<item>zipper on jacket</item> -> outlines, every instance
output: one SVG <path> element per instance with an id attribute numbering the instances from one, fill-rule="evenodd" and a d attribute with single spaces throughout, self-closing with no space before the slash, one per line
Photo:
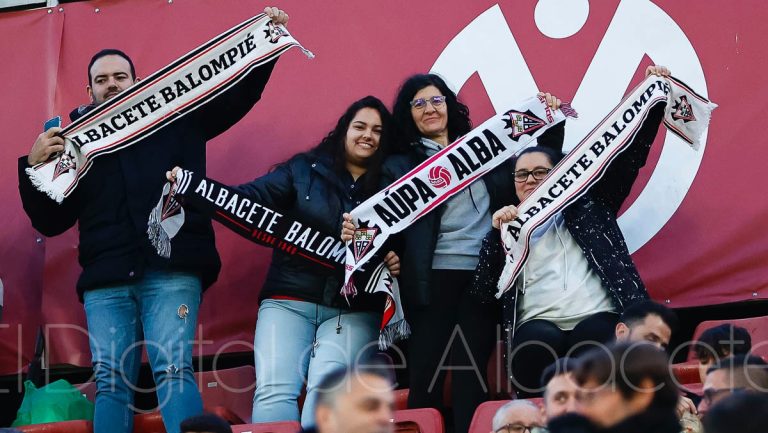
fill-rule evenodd
<path id="1" fill-rule="evenodd" d="M 311 170 L 310 169 L 308 186 L 306 190 L 305 200 L 308 201 L 310 200 L 310 192 L 312 185 L 314 177 L 313 174 L 313 170 Z M 316 168 L 317 162 L 313 162 L 311 165 L 312 168 Z"/>

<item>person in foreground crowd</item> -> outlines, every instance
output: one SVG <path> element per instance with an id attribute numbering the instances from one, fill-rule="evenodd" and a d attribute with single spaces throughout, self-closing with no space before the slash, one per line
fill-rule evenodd
<path id="1" fill-rule="evenodd" d="M 498 409 L 492 420 L 492 424 L 491 433 L 528 433 L 537 428 L 543 427 L 541 409 L 534 403 L 528 400 L 512 400 Z"/>
<path id="2" fill-rule="evenodd" d="M 656 130 L 645 139 L 636 138 L 637 142 L 617 157 L 599 181 L 583 196 L 543 224 L 532 236 L 530 255 L 512 290 L 507 291 L 502 299 L 504 307 L 504 323 L 507 333 L 512 378 L 518 395 L 526 397 L 540 395 L 538 379 L 543 368 L 560 356 L 576 356 L 591 345 L 613 341 L 619 316 L 634 303 L 648 299 L 648 294 L 632 260 L 617 221 L 618 212 L 646 161 L 655 136 Z M 509 205 L 496 210 L 492 218 L 493 228 L 485 237 L 475 278 L 475 290 L 488 296 L 495 294 L 504 259 L 499 229 L 502 224 L 517 218 L 517 206 Z M 525 200 L 546 177 L 563 156 L 559 151 L 548 147 L 536 146 L 521 151 L 514 164 L 516 203 Z M 669 76 L 669 70 L 662 66 L 651 66 L 646 69 L 646 75 Z M 661 123 L 663 112 L 659 111 L 646 122 L 651 125 Z"/>
<path id="3" fill-rule="evenodd" d="M 576 360 L 572 358 L 560 358 L 544 370 L 541 379 L 541 386 L 544 390 L 543 399 L 542 413 L 546 422 L 556 417 L 569 413 L 573 413 L 577 410 L 580 397 L 579 386 L 576 382 L 573 373 L 576 367 Z"/>
<path id="4" fill-rule="evenodd" d="M 232 429 L 229 423 L 225 420 L 215 415 L 206 413 L 200 415 L 194 416 L 186 419 L 181 423 L 180 428 L 181 433 L 232 433 Z"/>
<path id="5" fill-rule="evenodd" d="M 662 350 L 667 350 L 671 339 L 678 327 L 678 320 L 674 311 L 654 301 L 646 300 L 634 304 L 627 308 L 622 314 L 616 327 L 616 342 L 647 342 Z M 680 419 L 685 418 L 688 424 L 695 424 L 694 430 L 699 431 L 700 427 L 695 402 L 682 394 L 678 402 L 677 412 Z"/>
<path id="6" fill-rule="evenodd" d="M 703 420 L 704 428 L 706 433 L 765 433 L 768 429 L 768 392 L 741 392 L 727 397 L 712 407 Z"/>
<path id="7" fill-rule="evenodd" d="M 260 293 L 260 303 L 254 341 L 254 351 L 257 382 L 254 397 L 253 422 L 287 421 L 299 420 L 298 399 L 306 381 L 307 393 L 301 417 L 302 425 L 309 426 L 312 422 L 319 380 L 335 367 L 352 364 L 364 349 L 375 351 L 384 300 L 374 295 L 359 295 L 351 299 L 351 307 L 340 293 L 343 278 L 335 272 L 318 266 L 302 258 L 275 248 L 266 279 Z M 267 174 L 237 188 L 242 196 L 262 205 L 290 213 L 313 223 L 315 227 L 328 233 L 339 233 L 343 212 L 347 212 L 377 191 L 381 161 L 387 153 L 390 113 L 379 99 L 367 96 L 351 104 L 339 119 L 334 129 L 312 150 L 301 153 L 278 165 Z M 391 252 L 385 259 L 394 276 L 399 272 L 398 257 Z M 172 181 L 176 172 L 175 168 L 169 175 Z"/>
<path id="8" fill-rule="evenodd" d="M 408 345 L 409 385 L 408 408 L 435 407 L 446 413 L 443 403 L 443 388 L 446 370 L 451 366 L 464 367 L 452 371 L 453 422 L 457 432 L 467 432 L 475 409 L 486 398 L 485 369 L 496 339 L 495 327 L 500 317 L 496 303 L 482 303 L 471 295 L 468 290 L 478 257 L 481 240 L 489 225 L 490 210 L 511 201 L 508 164 L 503 164 L 454 196 L 436 210 L 425 215 L 398 236 L 403 269 L 400 283 L 404 306 L 412 331 Z M 386 159 L 382 172 L 382 186 L 388 185 L 472 129 L 468 108 L 460 102 L 442 78 L 433 74 L 419 74 L 408 78 L 400 88 L 392 111 L 398 133 L 397 154 Z M 551 140 L 561 143 L 564 130 L 562 126 L 548 130 Z M 345 215 L 346 220 L 343 240 L 351 239 L 354 228 L 349 215 Z M 558 108 L 560 101 L 548 94 L 542 94 L 552 108 Z M 450 359 L 444 356 L 450 350 Z M 477 369 L 466 367 L 476 365 Z"/>
<path id="9" fill-rule="evenodd" d="M 723 324 L 704 331 L 697 340 L 694 345 L 694 352 L 698 362 L 700 379 L 702 383 L 704 382 L 709 368 L 717 364 L 720 360 L 730 356 L 745 355 L 750 352 L 752 347 L 751 336 L 747 329 L 730 324 Z"/>
<path id="10" fill-rule="evenodd" d="M 582 390 L 577 413 L 564 415 L 550 420 L 548 426 L 551 433 L 589 433 L 594 432 L 617 433 L 680 433 L 681 427 L 675 411 L 678 399 L 678 393 L 668 368 L 667 355 L 652 345 L 644 343 L 619 343 L 605 348 L 593 348 L 582 356 L 573 374 Z"/>
<path id="11" fill-rule="evenodd" d="M 678 320 L 676 314 L 670 309 L 659 303 L 649 300 L 638 302 L 627 307 L 621 315 L 615 329 L 616 341 L 623 341 L 634 342 L 645 341 L 663 350 L 667 350 L 672 336 L 678 327 Z"/>
<path id="12" fill-rule="evenodd" d="M 18 166 L 19 190 L 23 206 L 34 228 L 46 236 L 57 236 L 77 224 L 79 233 L 78 257 L 82 272 L 77 283 L 77 294 L 84 304 L 97 389 L 93 427 L 96 433 L 128 433 L 133 428 L 133 392 L 141 362 L 141 349 L 138 343 L 143 335 L 157 390 L 160 410 L 167 432 L 177 433 L 181 420 L 202 412 L 202 401 L 193 375 L 192 346 L 202 292 L 216 280 L 220 269 L 220 260 L 216 250 L 213 229 L 207 217 L 193 211 L 187 214 L 187 222 L 174 241 L 175 256 L 169 260 L 159 257 L 147 238 L 147 216 L 154 207 L 164 185 L 164 174 L 168 167 L 180 165 L 205 174 L 206 143 L 238 122 L 260 98 L 276 62 L 272 62 L 259 68 L 253 73 L 193 112 L 129 147 L 96 159 L 73 193 L 60 204 L 35 188 L 25 169 L 46 161 L 64 149 L 59 128 L 51 128 L 38 136 L 28 155 L 21 157 Z M 69 117 L 74 121 L 125 90 L 138 80 L 132 59 L 119 49 L 104 49 L 93 56 L 87 68 L 89 105 L 73 110 Z M 264 10 L 276 24 L 286 24 L 289 15 L 277 8 L 269 7 Z"/>
<path id="13" fill-rule="evenodd" d="M 306 429 L 305 432 L 332 433 L 391 433 L 394 429 L 393 419 L 394 407 L 393 379 L 387 365 L 372 358 L 363 363 L 344 368 L 339 368 L 326 375 L 318 385 L 318 398 L 314 414 L 315 428 Z"/>
<path id="14" fill-rule="evenodd" d="M 768 364 L 760 357 L 749 355 L 737 355 L 723 359 L 708 370 L 703 386 L 703 397 L 697 410 L 701 416 L 705 417 L 709 408 L 731 394 L 739 392 L 768 392 Z"/>

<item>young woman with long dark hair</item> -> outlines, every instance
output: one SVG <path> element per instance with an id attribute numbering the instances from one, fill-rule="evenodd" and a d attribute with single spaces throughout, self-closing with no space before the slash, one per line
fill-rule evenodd
<path id="1" fill-rule="evenodd" d="M 270 266 L 260 293 L 260 303 L 254 341 L 254 352 L 257 382 L 254 397 L 253 422 L 299 420 L 298 399 L 305 384 L 307 392 L 301 416 L 304 428 L 314 425 L 314 411 L 318 384 L 325 374 L 341 366 L 349 365 L 364 357 L 364 351 L 376 350 L 384 300 L 375 295 L 359 295 L 351 299 L 351 306 L 340 293 L 344 275 L 320 267 L 300 257 L 274 249 Z M 339 119 L 334 129 L 313 149 L 300 153 L 277 165 L 267 174 L 235 188 L 245 197 L 271 208 L 287 212 L 311 223 L 314 227 L 327 233 L 339 233 L 343 213 L 349 211 L 378 190 L 381 164 L 389 150 L 390 113 L 379 99 L 368 96 L 351 104 Z M 393 274 L 397 275 L 399 268 L 397 256 L 391 253 L 384 258 Z"/>

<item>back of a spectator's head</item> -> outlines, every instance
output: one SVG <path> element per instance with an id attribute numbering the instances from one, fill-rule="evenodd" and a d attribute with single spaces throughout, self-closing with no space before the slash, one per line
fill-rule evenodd
<path id="1" fill-rule="evenodd" d="M 181 433 L 232 433 L 232 430 L 228 422 L 221 418 L 215 415 L 206 413 L 188 418 L 181 422 L 180 427 Z"/>
<path id="2" fill-rule="evenodd" d="M 631 342 L 646 341 L 659 347 L 666 349 L 673 333 L 677 332 L 678 324 L 678 319 L 674 311 L 659 303 L 649 300 L 644 300 L 633 304 L 626 308 L 622 314 L 616 328 L 616 341 L 627 341 Z"/>
<path id="3" fill-rule="evenodd" d="M 678 399 L 678 392 L 669 371 L 667 355 L 652 344 L 641 343 L 619 343 L 603 348 L 594 348 L 581 357 L 573 374 L 577 382 L 582 388 L 583 395 L 580 404 L 580 411 L 594 422 L 604 427 L 608 427 L 622 421 L 628 417 L 647 410 L 674 414 Z"/>
<path id="4" fill-rule="evenodd" d="M 722 358 L 730 356 L 741 355 L 749 353 L 751 349 L 751 337 L 748 331 L 744 328 L 736 326 L 732 324 L 722 324 L 704 331 L 694 344 L 694 352 L 697 359 L 706 363 L 713 361 L 715 362 Z"/>
<path id="5" fill-rule="evenodd" d="M 391 421 L 394 407 L 393 382 L 391 366 L 379 358 L 371 358 L 352 366 L 340 368 L 331 372 L 322 379 L 317 388 L 318 395 L 315 412 L 316 427 L 319 433 L 390 433 L 394 427 Z"/>
<path id="6" fill-rule="evenodd" d="M 543 399 L 543 411 L 547 421 L 555 417 L 571 412 L 576 412 L 579 394 L 579 388 L 572 375 L 578 362 L 573 358 L 564 357 L 557 360 L 546 368 L 542 374 L 541 379 L 541 386 L 544 390 Z"/>
<path id="7" fill-rule="evenodd" d="M 703 418 L 703 425 L 706 433 L 764 433 L 768 428 L 768 393 L 746 392 L 738 392 L 727 397 L 713 406 Z"/>

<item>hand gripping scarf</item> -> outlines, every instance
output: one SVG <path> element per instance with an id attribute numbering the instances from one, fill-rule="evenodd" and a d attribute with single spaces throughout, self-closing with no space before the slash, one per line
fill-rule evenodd
<path id="1" fill-rule="evenodd" d="M 208 102 L 250 74 L 258 67 L 276 58 L 292 47 L 299 46 L 311 59 L 313 54 L 306 50 L 280 25 L 275 25 L 266 14 L 259 14 L 230 29 L 191 51 L 170 64 L 100 105 L 61 131 L 65 140 L 64 149 L 58 157 L 26 169 L 33 185 L 59 203 L 72 193 L 78 182 L 88 171 L 94 159 L 101 155 L 114 152 L 140 141 Z"/>
<path id="2" fill-rule="evenodd" d="M 278 210 L 269 208 L 241 195 L 234 189 L 208 178 L 195 177 L 193 171 L 179 170 L 174 184 L 166 183 L 160 200 L 149 217 L 148 234 L 151 242 L 161 256 L 168 258 L 171 253 L 171 239 L 177 234 L 184 222 L 185 214 L 184 207 L 191 206 L 208 215 L 241 236 L 260 245 L 278 249 L 289 255 L 295 255 L 328 269 L 342 270 L 346 248 L 336 235 L 325 233 L 300 220 Z M 382 293 L 386 296 L 379 338 L 379 349 L 384 350 L 396 341 L 406 338 L 411 332 L 405 319 L 400 298 L 398 282 L 390 273 L 382 260 L 378 265 L 361 271 L 362 292 L 369 294 Z"/>
<path id="3" fill-rule="evenodd" d="M 712 110 L 718 106 L 697 94 L 682 82 L 672 77 L 664 78 L 649 76 L 641 83 L 615 108 L 550 172 L 548 176 L 518 207 L 518 218 L 501 226 L 501 236 L 507 259 L 498 284 L 497 298 L 512 287 L 530 253 L 529 243 L 532 233 L 553 215 L 558 213 L 585 193 L 598 181 L 614 159 L 638 139 L 647 139 L 649 134 L 654 134 L 659 125 L 646 123 L 649 113 L 655 108 L 664 110 L 664 125 L 698 151 L 700 137 L 707 130 Z"/>
<path id="4" fill-rule="evenodd" d="M 353 273 L 376 253 L 390 235 L 400 232 L 500 164 L 530 145 L 539 136 L 551 127 L 565 120 L 567 116 L 578 117 L 568 104 L 563 104 L 560 110 L 551 110 L 542 97 L 535 97 L 525 101 L 518 107 L 493 117 L 434 155 L 393 183 L 352 210 L 351 215 L 356 228 L 351 241 L 347 243 L 345 278 L 345 293 L 354 293 Z"/>

